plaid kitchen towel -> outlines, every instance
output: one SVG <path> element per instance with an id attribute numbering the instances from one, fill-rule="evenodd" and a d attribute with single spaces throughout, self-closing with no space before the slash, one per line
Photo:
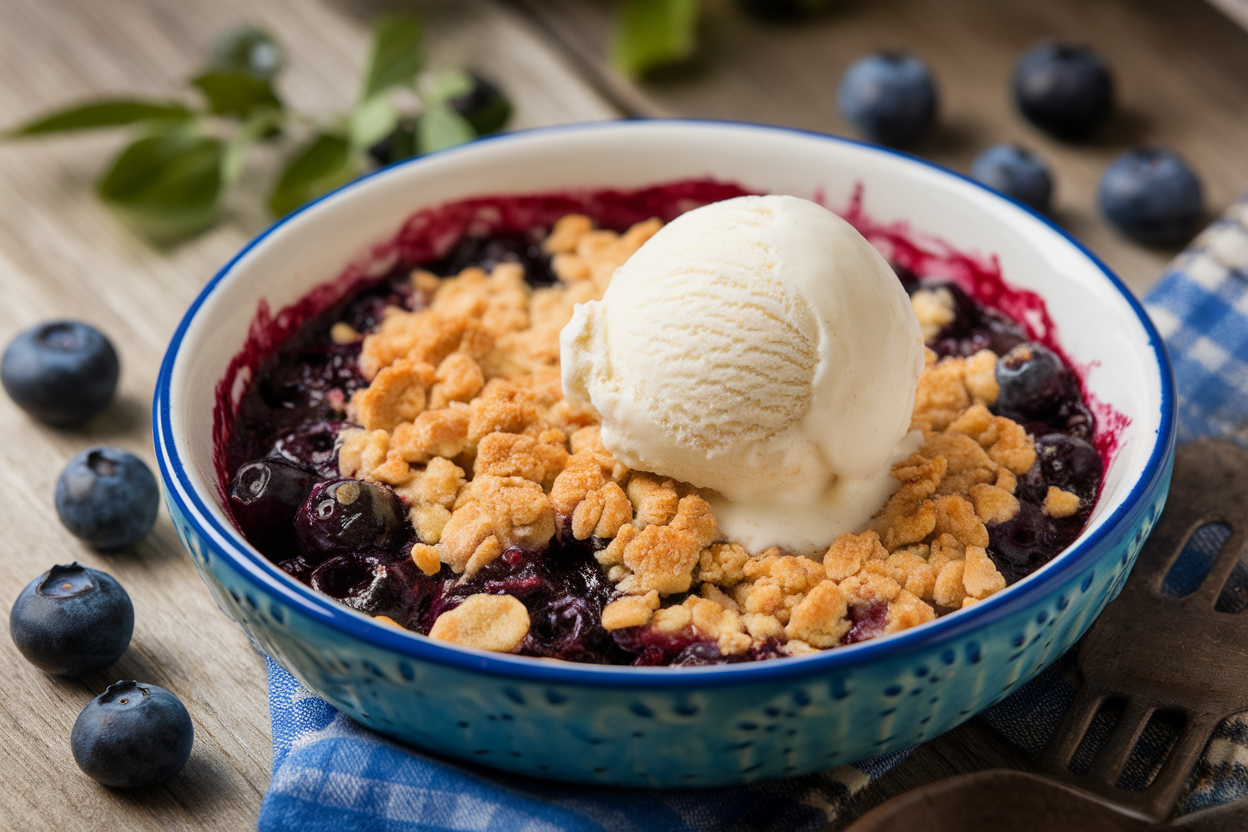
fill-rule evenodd
<path id="1" fill-rule="evenodd" d="M 390 741 L 361 727 L 309 692 L 271 660 L 268 665 L 273 741 L 273 778 L 258 821 L 262 832 L 360 829 L 392 832 L 419 830 L 548 830 L 554 832 L 613 830 L 772 830 L 790 832 L 818 829 L 836 821 L 856 793 L 907 755 L 904 751 L 823 773 L 729 789 L 640 791 L 553 784 L 507 775 L 437 757 Z M 1169 347 L 1177 381 L 1180 442 L 1200 436 L 1229 437 L 1248 444 L 1248 199 L 1246 195 L 1173 262 L 1145 303 Z M 1072 664 L 1069 655 L 984 716 L 993 726 L 1027 753 L 1037 754 L 1072 699 Z M 1233 718 L 1219 727 L 1194 775 L 1179 811 L 1190 811 L 1248 795 L 1248 719 Z M 1193 557 L 1211 559 L 1225 540 L 1216 530 L 1192 540 Z M 1164 736 L 1144 738 L 1164 748 Z"/>

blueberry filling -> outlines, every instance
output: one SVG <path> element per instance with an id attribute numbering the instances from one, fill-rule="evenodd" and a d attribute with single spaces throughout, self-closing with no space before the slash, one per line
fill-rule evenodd
<path id="1" fill-rule="evenodd" d="M 408 276 L 415 265 L 446 277 L 473 265 L 488 270 L 502 261 L 520 264 L 530 285 L 540 287 L 556 282 L 536 235 L 504 234 L 491 237 L 467 236 L 434 262 L 400 263 L 393 271 L 310 321 L 262 362 L 233 422 L 226 451 L 229 508 L 240 530 L 261 552 L 296 579 L 366 615 L 386 617 L 415 632 L 427 635 L 437 618 L 476 594 L 510 595 L 527 608 L 531 626 L 518 650 L 519 654 L 579 662 L 649 666 L 717 665 L 785 656 L 781 644 L 768 639 L 738 654 L 722 654 L 716 642 L 689 628 L 667 633 L 648 626 L 606 630 L 601 623 L 603 609 L 615 598 L 615 588 L 594 556 L 606 541 L 574 539 L 565 523 L 548 545 L 536 550 L 512 548 L 469 576 L 456 575 L 446 566 L 427 576 L 409 556 L 418 537 L 398 496 L 386 486 L 338 475 L 337 431 L 346 423 L 345 401 L 366 383 L 358 368 L 359 341 L 342 342 L 340 323 L 360 335 L 378 325 L 388 305 L 420 310 L 429 300 L 410 287 Z M 1102 459 L 1091 443 L 1095 422 L 1083 398 L 1080 380 L 1051 349 L 1029 340 L 1024 328 L 999 311 L 979 304 L 955 284 L 923 278 L 903 266 L 893 266 L 908 294 L 923 288 L 945 290 L 952 302 L 952 317 L 927 344 L 940 356 L 970 356 L 985 348 L 997 353 L 1000 397 L 992 412 L 1016 420 L 1036 438 L 1037 463 L 1017 481 L 1019 509 L 1012 519 L 989 526 L 988 555 L 1009 584 L 1040 568 L 1074 540 L 1085 525 L 1100 488 Z M 850 606 L 850 628 L 840 643 L 850 644 L 882 635 L 888 622 L 887 604 Z M 1044 509 L 1053 487 L 1078 497 L 1078 511 L 1054 518 Z"/>

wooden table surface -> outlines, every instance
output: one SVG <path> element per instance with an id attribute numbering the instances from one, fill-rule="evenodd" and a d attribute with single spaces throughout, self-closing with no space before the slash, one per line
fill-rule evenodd
<path id="1" fill-rule="evenodd" d="M 172 249 L 156 250 L 130 235 L 91 194 L 91 181 L 120 143 L 108 133 L 0 145 L 0 342 L 40 320 L 69 316 L 93 323 L 114 338 L 124 364 L 118 400 L 83 428 L 62 431 L 36 424 L 6 400 L 0 400 L 3 553 L 0 557 L 0 599 L 8 605 L 26 583 L 53 564 L 75 560 L 110 572 L 124 584 L 136 605 L 136 628 L 130 650 L 111 670 L 79 679 L 50 678 L 24 661 L 8 638 L 0 639 L 0 671 L 10 681 L 0 704 L 0 739 L 4 744 L 0 826 L 17 829 L 243 829 L 253 826 L 269 779 L 271 753 L 263 660 L 215 607 L 165 517 L 133 551 L 103 555 L 83 546 L 58 524 L 51 499 L 55 479 L 67 459 L 92 444 L 113 443 L 153 462 L 148 411 L 161 355 L 182 313 L 209 277 L 268 221 L 260 196 L 275 164 L 272 155 L 254 160 L 217 228 Z M 941 128 L 916 152 L 964 171 L 977 150 L 997 141 L 1018 140 L 1042 152 L 1057 173 L 1056 218 L 1113 266 L 1135 292 L 1147 290 L 1173 252 L 1142 249 L 1116 236 L 1095 213 L 1094 192 L 1099 171 L 1129 143 L 1160 142 L 1175 147 L 1202 176 L 1211 213 L 1248 187 L 1248 34 L 1196 0 L 1052 0 L 1041 4 L 987 0 L 840 0 L 834 13 L 802 25 L 763 25 L 745 19 L 730 0 L 708 1 L 699 55 L 688 65 L 635 85 L 614 74 L 603 62 L 613 3 L 595 0 L 430 0 L 404 5 L 423 17 L 431 66 L 473 65 L 502 82 L 517 106 L 512 128 L 638 115 L 684 115 L 770 122 L 835 133 L 847 132 L 834 107 L 834 85 L 847 64 L 864 52 L 884 47 L 911 49 L 928 59 L 941 86 Z M 161 0 L 0 0 L 0 128 L 76 98 L 114 93 L 175 94 L 198 67 L 215 32 L 246 20 L 276 31 L 291 56 L 280 88 L 292 107 L 315 113 L 344 111 L 357 88 L 372 16 L 396 5 L 348 0 L 224 0 L 209 4 Z M 196 746 L 185 772 L 167 786 L 128 793 L 100 788 L 76 769 L 69 748 L 69 730 L 84 704 L 118 678 L 136 678 L 166 687 L 181 696 L 196 723 Z M 1046 139 L 1014 115 L 1007 95 L 1009 69 L 1022 48 L 1050 34 L 1079 38 L 1100 48 L 1116 71 L 1122 111 L 1097 139 L 1075 147 Z M 1022 765 L 1022 760 L 977 720 L 925 746 L 862 795 L 837 828 L 863 808 L 920 783 L 990 765 Z"/>

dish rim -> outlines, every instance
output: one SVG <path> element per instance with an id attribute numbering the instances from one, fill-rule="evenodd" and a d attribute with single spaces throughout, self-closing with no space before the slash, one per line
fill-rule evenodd
<path id="1" fill-rule="evenodd" d="M 603 687 L 686 689 L 764 683 L 836 672 L 891 659 L 950 641 L 1036 605 L 1094 559 L 1101 544 L 1154 488 L 1175 439 L 1175 405 L 1172 370 L 1162 339 L 1138 299 L 1096 255 L 1048 217 L 959 172 L 899 150 L 801 128 L 712 119 L 666 118 L 593 122 L 534 128 L 486 137 L 471 143 L 393 163 L 337 188 L 281 218 L 253 238 L 210 279 L 186 311 L 170 341 L 157 378 L 152 419 L 155 450 L 168 501 L 238 572 L 297 612 L 345 636 L 402 657 L 515 680 Z M 1143 328 L 1158 370 L 1161 412 L 1155 441 L 1143 470 L 1118 507 L 1093 530 L 1055 557 L 1059 567 L 1036 573 L 969 608 L 901 632 L 804 656 L 717 666 L 673 668 L 584 664 L 497 653 L 450 645 L 373 620 L 290 578 L 246 543 L 237 529 L 219 522 L 189 478 L 172 439 L 171 381 L 185 334 L 204 303 L 231 273 L 238 262 L 273 234 L 315 206 L 389 172 L 445 154 L 470 153 L 481 144 L 559 133 L 625 129 L 637 125 L 720 127 L 796 134 L 905 159 L 971 184 L 995 198 L 1014 204 L 1061 236 L 1091 262 L 1129 306 Z"/>

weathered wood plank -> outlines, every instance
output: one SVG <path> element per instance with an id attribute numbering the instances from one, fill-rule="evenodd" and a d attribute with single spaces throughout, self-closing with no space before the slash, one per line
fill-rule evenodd
<path id="1" fill-rule="evenodd" d="M 1049 161 L 1056 175 L 1055 218 L 1101 256 L 1137 294 L 1147 290 L 1175 251 L 1145 249 L 1120 237 L 1100 218 L 1095 206 L 1096 185 L 1104 167 L 1130 144 L 1168 144 L 1184 156 L 1204 180 L 1207 206 L 1214 215 L 1248 186 L 1248 36 L 1210 6 L 1185 0 L 1058 0 L 1044 3 L 1003 3 L 992 0 L 899 0 L 885 4 L 863 0 L 842 0 L 823 18 L 795 24 L 764 24 L 748 19 L 731 0 L 708 3 L 698 56 L 688 66 L 662 72 L 640 84 L 629 83 L 604 64 L 613 4 L 604 0 L 514 0 L 542 23 L 597 81 L 604 93 L 635 114 L 692 116 L 767 122 L 844 135 L 854 134 L 835 108 L 835 88 L 845 68 L 860 55 L 883 48 L 916 52 L 929 63 L 940 87 L 940 128 L 913 151 L 963 172 L 977 153 L 991 144 L 1009 140 L 1033 148 Z M 1114 122 L 1090 142 L 1073 145 L 1052 140 L 1027 124 L 1013 109 L 1008 85 L 1014 62 L 1026 47 L 1048 36 L 1089 42 L 1102 52 L 1114 70 L 1121 110 Z"/>

